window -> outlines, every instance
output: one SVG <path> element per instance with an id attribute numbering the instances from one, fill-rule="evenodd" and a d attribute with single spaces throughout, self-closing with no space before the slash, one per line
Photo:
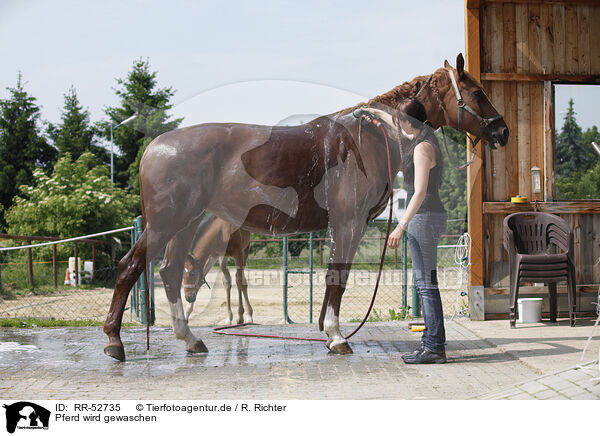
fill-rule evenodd
<path id="1" fill-rule="evenodd" d="M 600 115 L 599 111 L 600 93 L 600 86 L 594 85 L 554 85 L 554 124 L 555 128 L 554 143 L 555 199 L 564 200 L 600 199 L 600 151 L 595 150 L 593 143 L 600 144 Z"/>

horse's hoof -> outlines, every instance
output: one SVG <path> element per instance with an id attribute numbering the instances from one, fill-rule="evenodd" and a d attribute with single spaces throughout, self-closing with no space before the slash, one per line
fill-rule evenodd
<path id="1" fill-rule="evenodd" d="M 338 344 L 329 346 L 330 353 L 335 354 L 345 355 L 349 354 L 353 354 L 353 350 L 352 349 L 347 342 L 343 342 Z"/>
<path id="2" fill-rule="evenodd" d="M 202 340 L 198 339 L 194 344 L 189 347 L 188 346 L 187 352 L 190 353 L 207 353 L 208 351 L 207 347 L 205 345 Z"/>
<path id="3" fill-rule="evenodd" d="M 117 360 L 122 362 L 126 360 L 126 357 L 124 347 L 121 345 L 112 345 L 108 344 L 104 349 L 104 353 L 109 356 Z"/>

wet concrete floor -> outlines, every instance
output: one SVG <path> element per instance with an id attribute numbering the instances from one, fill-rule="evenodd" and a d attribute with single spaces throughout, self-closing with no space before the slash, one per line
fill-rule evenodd
<path id="1" fill-rule="evenodd" d="M 0 331 L 0 398 L 57 399 L 262 399 L 370 399 L 431 399 L 468 398 L 539 376 L 540 372 L 531 361 L 525 361 L 507 349 L 508 340 L 501 344 L 482 338 L 467 320 L 446 322 L 449 363 L 442 365 L 405 365 L 399 355 L 417 347 L 420 334 L 409 332 L 406 322 L 369 323 L 350 341 L 355 354 L 346 356 L 330 355 L 322 342 L 222 336 L 212 333 L 210 327 L 193 328 L 194 333 L 204 340 L 209 350 L 209 354 L 191 355 L 186 352 L 183 341 L 177 340 L 169 328 L 151 328 L 151 352 L 146 352 L 145 328 L 124 328 L 122 335 L 127 354 L 127 362 L 118 362 L 102 354 L 108 340 L 100 328 L 47 328 L 19 329 L 7 328 Z M 323 337 L 314 325 L 298 325 L 251 326 L 240 329 L 256 333 L 311 337 Z M 342 329 L 348 333 L 356 324 L 347 324 Z M 584 340 L 581 331 L 576 338 L 578 344 Z M 571 352 L 578 353 L 577 345 Z M 553 350 L 542 352 L 551 355 Z"/>

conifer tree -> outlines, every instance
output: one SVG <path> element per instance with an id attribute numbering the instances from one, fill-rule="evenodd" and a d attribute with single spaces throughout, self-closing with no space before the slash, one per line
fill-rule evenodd
<path id="1" fill-rule="evenodd" d="M 560 134 L 556 137 L 555 160 L 555 168 L 557 177 L 571 177 L 578 171 L 585 171 L 591 167 L 595 162 L 592 155 L 593 151 L 589 145 L 586 148 L 583 143 L 581 127 L 577 123 L 575 117 L 574 104 L 572 99 L 570 99 L 568 108 Z"/>
<path id="2" fill-rule="evenodd" d="M 109 119 L 103 126 L 106 136 L 110 138 L 110 122 L 115 126 L 135 114 L 138 115 L 136 119 L 114 130 L 114 142 L 119 150 L 119 156 L 114 155 L 115 162 L 115 182 L 122 186 L 132 185 L 135 189 L 137 185 L 139 161 L 145 147 L 152 139 L 165 132 L 177 128 L 183 119 L 172 119 L 166 112 L 173 107 L 170 101 L 175 92 L 171 87 L 163 88 L 157 88 L 157 72 L 151 70 L 149 60 L 139 59 L 133 62 L 133 67 L 125 79 L 117 79 L 119 88 L 115 90 L 117 95 L 120 99 L 120 106 L 107 108 L 105 112 Z"/>
<path id="3" fill-rule="evenodd" d="M 43 134 L 40 119 L 40 109 L 36 103 L 36 99 L 25 91 L 21 73 L 19 73 L 16 88 L 7 88 L 10 94 L 8 98 L 0 101 L 0 203 L 5 211 L 12 205 L 13 198 L 18 192 L 21 185 L 30 184 L 33 172 L 37 167 L 49 173 L 56 156 L 56 151 L 47 141 Z M 4 229 L 5 225 L 4 214 L 0 218 L 0 229 Z"/>
<path id="4" fill-rule="evenodd" d="M 49 135 L 58 151 L 60 157 L 69 152 L 73 160 L 77 160 L 84 152 L 89 151 L 96 157 L 97 163 L 104 164 L 108 163 L 108 155 L 104 148 L 97 145 L 96 134 L 95 128 L 90 125 L 89 112 L 83 108 L 79 101 L 75 88 L 72 85 L 64 96 L 64 104 L 61 117 L 61 122 L 59 126 L 50 125 L 49 131 Z"/>

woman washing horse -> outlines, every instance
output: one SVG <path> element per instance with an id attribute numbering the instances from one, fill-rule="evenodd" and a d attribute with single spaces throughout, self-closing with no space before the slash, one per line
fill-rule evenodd
<path id="1" fill-rule="evenodd" d="M 400 102 L 397 120 L 383 110 L 367 109 L 399 135 L 403 166 L 402 170 L 408 193 L 408 206 L 398 225 L 390 235 L 387 243 L 390 248 L 398 247 L 404 232 L 407 231 L 417 289 L 420 296 L 425 326 L 420 347 L 413 352 L 402 355 L 404 361 L 411 364 L 434 363 L 445 363 L 445 333 L 442 306 L 437 277 L 437 247 L 440 236 L 446 229 L 447 214 L 439 196 L 439 189 L 442 179 L 443 162 L 441 150 L 432 128 L 428 125 L 425 108 L 415 97 Z"/>

